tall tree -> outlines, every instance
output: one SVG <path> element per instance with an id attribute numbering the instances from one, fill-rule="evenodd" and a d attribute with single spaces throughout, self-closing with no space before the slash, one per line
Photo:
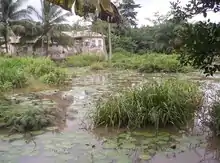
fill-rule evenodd
<path id="1" fill-rule="evenodd" d="M 132 27 L 136 27 L 137 25 L 137 21 L 136 17 L 137 15 L 137 11 L 134 11 L 142 6 L 139 5 L 141 4 L 137 4 L 133 1 L 135 0 L 122 0 L 122 3 L 120 3 L 119 8 L 118 6 L 120 13 L 121 13 L 124 20 L 127 21 L 128 24 Z"/>
<path id="2" fill-rule="evenodd" d="M 72 39 L 68 36 L 61 32 L 70 28 L 71 27 L 63 22 L 67 22 L 67 17 L 71 15 L 71 14 L 72 13 L 63 11 L 63 9 L 58 6 L 54 5 L 53 4 L 48 2 L 49 1 L 40 0 L 41 4 L 41 7 L 39 12 L 34 6 L 28 6 L 28 10 L 31 14 L 36 16 L 38 19 L 39 23 L 34 24 L 36 30 L 31 35 L 27 34 L 24 38 L 29 38 L 34 39 L 32 38 L 37 38 L 36 44 L 34 45 L 38 45 L 45 41 L 46 41 L 47 44 L 46 49 L 46 55 L 48 55 L 49 43 L 55 41 L 59 43 L 61 41 L 67 40 L 66 43 L 70 41 L 67 41 Z"/>
<path id="3" fill-rule="evenodd" d="M 13 34 L 13 26 L 16 21 L 25 20 L 23 19 L 29 18 L 29 17 L 28 13 L 26 9 L 21 9 L 20 7 L 27 1 L 23 0 L 15 0 L 17 1 L 11 0 L 1 0 L 1 12 L 0 16 L 1 24 L 0 32 L 1 34 L 4 38 L 4 42 L 7 54 L 8 52 L 8 45 L 9 35 L 12 34 Z M 14 28 L 15 30 L 15 25 Z"/>
<path id="4" fill-rule="evenodd" d="M 205 73 L 213 75 L 212 74 L 217 71 L 220 71 L 220 66 L 218 60 L 220 56 L 220 38 L 219 40 L 220 32 L 220 23 L 211 23 L 210 21 L 204 22 L 200 21 L 194 24 L 191 24 L 186 21 L 187 19 L 192 17 L 195 15 L 203 13 L 206 18 L 208 11 L 212 10 L 215 12 L 219 12 L 220 10 L 219 0 L 192 0 L 184 7 L 180 7 L 180 5 L 176 3 L 172 3 L 173 9 L 173 13 L 176 18 L 180 20 L 184 20 L 182 26 L 182 30 L 179 31 L 179 35 L 181 38 L 184 45 L 180 50 L 181 58 L 182 63 L 186 64 L 190 64 L 198 68 L 205 70 Z"/>

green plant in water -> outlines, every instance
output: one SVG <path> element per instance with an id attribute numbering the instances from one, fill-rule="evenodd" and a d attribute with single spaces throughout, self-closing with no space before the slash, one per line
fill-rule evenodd
<path id="1" fill-rule="evenodd" d="M 96 127 L 101 126 L 121 127 L 138 128 L 143 128 L 149 126 L 155 125 L 156 128 L 163 127 L 170 125 L 175 125 L 176 127 L 180 127 L 186 125 L 187 121 L 193 118 L 195 112 L 200 106 L 202 102 L 202 94 L 196 84 L 189 81 L 185 81 L 176 79 L 168 79 L 170 80 L 155 81 L 147 83 L 140 87 L 125 91 L 120 92 L 119 94 L 110 96 L 106 99 L 101 99 L 97 102 L 96 109 L 92 113 L 92 118 L 94 123 Z"/>
<path id="2" fill-rule="evenodd" d="M 218 136 L 220 135 L 220 103 L 219 99 L 220 95 L 218 92 L 217 96 L 210 109 L 211 109 L 209 114 L 210 114 L 211 119 L 209 120 L 208 121 L 207 125 L 209 126 L 214 133 Z"/>
<path id="3" fill-rule="evenodd" d="M 23 88 L 28 85 L 29 81 L 29 79 L 33 78 L 37 80 L 40 79 L 46 84 L 53 84 L 57 85 L 61 84 L 65 81 L 67 76 L 65 71 L 55 65 L 51 60 L 44 58 L 21 57 L 17 58 L 10 58 L 0 57 L 0 68 L 1 66 L 0 75 L 0 90 L 2 91 L 6 91 L 15 88 Z"/>
<path id="4" fill-rule="evenodd" d="M 66 66 L 71 67 L 82 67 L 89 66 L 95 63 L 104 61 L 105 57 L 104 59 L 104 56 L 101 56 L 93 54 L 84 54 L 80 55 L 76 55 L 70 56 L 68 57 L 66 62 Z"/>
<path id="5" fill-rule="evenodd" d="M 29 102 L 25 101 L 22 102 L 24 103 L 19 103 L 20 101 L 18 100 L 14 101 L 6 98 L 2 95 L 0 99 L 0 122 L 4 128 L 6 127 L 10 129 L 11 131 L 16 132 L 24 132 L 28 131 L 39 130 L 45 127 L 53 124 L 56 117 L 56 109 L 53 105 L 54 105 L 53 103 L 48 103 L 48 105 L 45 105 L 41 104 L 41 101 L 36 102 L 36 101 Z"/>
<path id="6" fill-rule="evenodd" d="M 148 54 L 138 55 L 115 53 L 113 56 L 112 61 L 113 67 L 127 69 L 134 69 L 139 71 L 140 72 L 150 73 L 159 72 L 173 73 L 178 72 L 189 72 L 194 70 L 190 67 L 188 67 L 181 65 L 177 58 L 179 56 L 175 55 L 157 54 Z"/>

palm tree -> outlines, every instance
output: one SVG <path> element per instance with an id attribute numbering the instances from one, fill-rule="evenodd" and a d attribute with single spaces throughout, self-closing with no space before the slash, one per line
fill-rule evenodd
<path id="1" fill-rule="evenodd" d="M 8 36 L 14 34 L 13 29 L 21 30 L 22 32 L 23 28 L 23 27 L 16 25 L 14 23 L 22 20 L 30 18 L 26 9 L 21 9 L 20 7 L 27 1 L 23 0 L 15 0 L 17 1 L 11 0 L 1 0 L 0 5 L 1 5 L 0 18 L 1 22 L 0 23 L 0 35 L 3 36 L 6 50 L 7 54 L 8 52 Z"/>
<path id="2" fill-rule="evenodd" d="M 39 22 L 35 24 L 35 30 L 32 34 L 33 37 L 37 38 L 36 44 L 34 45 L 39 45 L 39 44 L 44 42 L 45 39 L 47 45 L 46 48 L 46 55 L 48 55 L 48 50 L 50 42 L 57 41 L 55 42 L 62 43 L 65 39 L 65 44 L 67 39 L 70 40 L 72 39 L 68 36 L 62 33 L 62 31 L 70 29 L 70 25 L 64 24 L 64 22 L 67 22 L 67 17 L 71 15 L 71 13 L 69 12 L 64 12 L 63 9 L 58 6 L 54 5 L 53 4 L 48 2 L 49 1 L 40 0 L 41 4 L 41 6 L 40 13 L 35 7 L 31 6 L 28 6 L 27 9 L 30 14 L 33 15 L 38 18 Z"/>

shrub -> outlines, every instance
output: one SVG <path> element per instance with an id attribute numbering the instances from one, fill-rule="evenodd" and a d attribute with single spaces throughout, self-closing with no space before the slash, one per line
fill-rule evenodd
<path id="1" fill-rule="evenodd" d="M 109 66 L 111 65 L 106 62 L 95 62 L 97 63 L 93 63 L 90 67 L 91 70 L 102 70 L 108 67 L 111 67 Z"/>
<path id="2" fill-rule="evenodd" d="M 45 83 L 53 85 L 53 84 L 57 85 L 61 85 L 61 84 L 65 83 L 65 81 L 67 77 L 66 73 L 60 70 L 57 70 L 53 72 L 49 72 L 48 74 L 44 74 L 44 75 L 40 77 L 40 81 L 44 82 Z"/>
<path id="3" fill-rule="evenodd" d="M 13 68 L 7 67 L 9 68 L 5 67 L 1 67 L 0 72 L 0 89 L 3 90 L 6 88 L 9 89 L 9 87 L 14 88 L 22 88 L 26 86 L 28 79 L 29 78 L 25 75 L 24 71 L 21 71 L 23 70 L 16 67 L 11 67 Z"/>
<path id="4" fill-rule="evenodd" d="M 54 108 L 50 108 L 42 107 L 42 103 L 38 105 L 35 101 L 35 104 L 29 103 L 20 104 L 19 102 L 14 103 L 13 100 L 6 99 L 4 96 L 0 97 L 0 123 L 5 125 L 1 126 L 3 127 L 7 127 L 14 131 L 19 132 L 24 132 L 32 130 L 37 130 L 42 129 L 42 128 L 53 124 L 56 117 L 55 115 L 56 109 Z"/>
<path id="5" fill-rule="evenodd" d="M 29 83 L 28 80 L 33 77 L 36 79 L 43 79 L 42 81 L 47 84 L 62 84 L 65 79 L 66 75 L 67 74 L 63 71 L 53 63 L 50 59 L 44 58 L 21 57 L 11 58 L 7 58 L 1 57 L 0 60 L 0 68 L 1 66 L 0 73 L 0 90 L 3 91 L 9 90 L 13 88 L 24 88 Z M 49 77 L 47 76 L 50 76 L 50 80 L 48 79 Z M 53 80 L 52 78 L 51 76 L 53 76 Z"/>
<path id="6" fill-rule="evenodd" d="M 140 72 L 150 73 L 159 72 L 165 72 L 169 73 L 178 72 L 186 72 L 191 71 L 193 70 L 188 67 L 186 67 L 180 64 L 180 63 L 177 59 L 178 56 L 176 55 L 156 54 L 133 55 L 126 53 L 125 55 L 123 54 L 117 53 L 113 55 L 112 64 L 113 62 L 113 67 L 128 69 L 136 69 Z"/>
<path id="7" fill-rule="evenodd" d="M 196 84 L 188 81 L 183 81 L 175 79 L 170 79 L 159 82 L 150 82 L 138 88 L 130 89 L 132 90 L 123 91 L 117 95 L 113 95 L 106 99 L 102 100 L 100 99 L 97 103 L 96 109 L 92 114 L 92 118 L 95 125 L 96 126 L 127 127 L 141 128 L 150 125 L 164 126 L 172 124 L 178 127 L 186 124 L 188 120 L 192 118 L 195 112 L 201 104 L 202 100 L 202 95 L 198 88 Z"/>
<path id="8" fill-rule="evenodd" d="M 94 55 L 72 55 L 74 56 L 70 56 L 67 58 L 66 65 L 66 66 L 71 67 L 80 67 L 89 66 L 93 64 L 93 63 L 105 61 L 103 60 L 105 59 L 104 56 Z"/>

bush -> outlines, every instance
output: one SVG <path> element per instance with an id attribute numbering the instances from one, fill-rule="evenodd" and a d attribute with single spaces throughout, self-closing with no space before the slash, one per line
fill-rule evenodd
<path id="1" fill-rule="evenodd" d="M 202 103 L 202 95 L 197 85 L 188 81 L 183 81 L 175 79 L 171 79 L 158 82 L 150 82 L 138 88 L 133 89 L 128 91 L 123 91 L 117 95 L 111 95 L 108 99 L 100 100 L 97 104 L 96 108 L 94 112 L 92 112 L 92 118 L 95 125 L 96 126 L 127 127 L 141 128 L 146 127 L 149 125 L 166 126 L 171 124 L 179 127 L 185 125 L 194 115 L 194 113 Z"/>
<path id="2" fill-rule="evenodd" d="M 176 55 L 156 54 L 133 55 L 126 53 L 126 55 L 118 53 L 117 53 L 113 55 L 112 64 L 113 62 L 113 67 L 128 69 L 136 69 L 140 72 L 151 73 L 158 72 L 156 73 L 163 72 L 169 73 L 180 72 L 187 72 L 192 71 L 192 68 L 186 67 L 180 64 L 180 63 L 177 59 L 178 56 Z"/>
<path id="3" fill-rule="evenodd" d="M 66 75 L 67 74 L 63 71 L 53 63 L 50 59 L 44 58 L 21 57 L 11 58 L 5 58 L 1 57 L 0 60 L 0 68 L 1 66 L 0 73 L 0 90 L 3 91 L 9 90 L 13 88 L 24 88 L 27 84 L 28 86 L 28 80 L 33 77 L 36 79 L 44 79 L 43 82 L 47 84 L 61 84 L 64 82 Z M 49 79 L 48 78 L 48 74 L 54 77 L 52 81 L 51 77 L 50 80 L 46 80 L 45 78 Z"/>
<path id="4" fill-rule="evenodd" d="M 44 74 L 44 75 L 40 77 L 40 81 L 44 82 L 45 83 L 53 85 L 53 84 L 58 85 L 60 85 L 64 83 L 67 77 L 66 73 L 60 70 L 57 70 L 53 72 L 49 72 L 48 74 Z"/>
<path id="5" fill-rule="evenodd" d="M 93 63 L 90 67 L 91 70 L 102 70 L 108 67 L 111 67 L 109 66 L 111 65 L 106 62 L 96 62 L 98 63 Z"/>
<path id="6" fill-rule="evenodd" d="M 56 108 L 51 107 L 47 107 L 47 108 L 40 103 L 38 104 L 35 99 L 35 101 L 30 102 L 31 100 L 19 104 L 19 100 L 15 102 L 12 100 L 7 99 L 3 96 L 1 96 L 0 99 L 0 122 L 2 126 L 2 127 L 6 127 L 11 129 L 11 131 L 20 132 L 24 132 L 32 130 L 38 130 L 53 124 L 56 118 Z M 51 104 L 48 101 L 48 106 Z"/>
<path id="7" fill-rule="evenodd" d="M 70 56 L 67 58 L 66 65 L 68 67 L 83 67 L 92 65 L 93 63 L 105 61 L 103 60 L 105 59 L 104 56 L 94 55 L 73 55 L 75 56 Z"/>

